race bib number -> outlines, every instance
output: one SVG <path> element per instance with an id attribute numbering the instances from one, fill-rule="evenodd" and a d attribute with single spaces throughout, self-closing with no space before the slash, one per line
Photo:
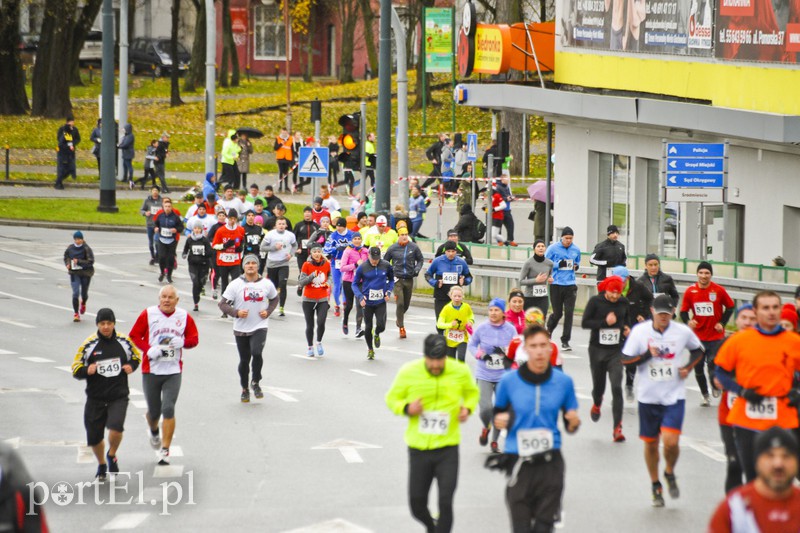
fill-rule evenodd
<path id="1" fill-rule="evenodd" d="M 565 264 L 558 269 L 560 270 L 574 270 L 574 261 L 571 259 L 567 259 L 563 261 Z"/>
<path id="2" fill-rule="evenodd" d="M 335 262 L 335 268 L 340 270 L 341 268 L 341 259 L 336 259 Z"/>
<path id="3" fill-rule="evenodd" d="M 175 357 L 175 350 L 174 348 L 166 347 L 161 350 L 163 359 L 174 359 Z"/>
<path id="4" fill-rule="evenodd" d="M 532 285 L 532 297 L 544 297 L 548 296 L 548 285 Z"/>
<path id="5" fill-rule="evenodd" d="M 309 241 L 309 239 L 302 239 L 301 242 L 301 248 L 305 249 L 306 248 Z"/>
<path id="6" fill-rule="evenodd" d="M 221 253 L 219 257 L 222 262 L 232 263 L 237 261 L 238 259 L 238 254 L 236 253 Z"/>
<path id="7" fill-rule="evenodd" d="M 160 231 L 160 235 L 163 237 L 168 238 L 172 238 L 173 236 L 172 229 L 170 228 L 161 228 Z"/>
<path id="8" fill-rule="evenodd" d="M 260 236 L 252 234 L 247 236 L 248 243 L 253 245 L 258 244 L 260 240 Z"/>
<path id="9" fill-rule="evenodd" d="M 441 411 L 431 411 L 429 412 L 423 412 L 419 417 L 418 429 L 420 433 L 432 435 L 446 435 L 448 431 L 450 422 L 450 413 Z"/>
<path id="10" fill-rule="evenodd" d="M 694 303 L 694 312 L 695 316 L 704 317 L 710 317 L 714 316 L 714 305 L 710 302 L 705 302 L 701 303 Z"/>
<path id="11" fill-rule="evenodd" d="M 778 412 L 777 397 L 767 397 L 759 404 L 755 404 L 751 402 L 746 402 L 746 416 L 751 419 L 756 420 L 777 420 L 778 416 Z"/>
<path id="12" fill-rule="evenodd" d="M 415 219 L 417 217 L 418 213 L 417 211 L 409 211 L 409 216 L 411 219 Z"/>
<path id="13" fill-rule="evenodd" d="M 122 366 L 119 358 L 111 358 L 113 359 L 97 360 L 96 367 L 97 374 L 108 378 L 118 376 L 122 370 Z"/>
<path id="14" fill-rule="evenodd" d="M 202 246 L 193 245 L 192 248 L 192 254 L 195 255 L 205 255 L 205 247 L 201 245 Z"/>
<path id="15" fill-rule="evenodd" d="M 78 263 L 77 259 L 73 259 L 71 265 L 70 269 L 73 270 L 81 270 L 84 268 Z"/>
<path id="16" fill-rule="evenodd" d="M 612 328 L 599 329 L 599 343 L 602 345 L 612 346 L 613 345 L 618 345 L 620 340 L 620 330 Z"/>
<path id="17" fill-rule="evenodd" d="M 259 255 L 262 260 L 266 258 L 267 254 L 266 252 L 261 251 L 260 250 Z"/>
<path id="18" fill-rule="evenodd" d="M 671 361 L 667 360 L 654 359 L 649 362 L 648 376 L 652 380 L 658 382 L 665 382 L 673 380 L 675 377 L 675 370 Z"/>
<path id="19" fill-rule="evenodd" d="M 458 282 L 458 273 L 454 272 L 445 272 L 447 273 L 442 273 L 442 280 L 443 284 L 457 284 Z"/>
<path id="20" fill-rule="evenodd" d="M 491 354 L 491 360 L 486 361 L 486 365 L 487 369 L 494 370 L 500 370 L 504 369 L 503 361 L 505 356 L 498 354 Z"/>
<path id="21" fill-rule="evenodd" d="M 384 292 L 383 290 L 379 290 L 371 289 L 370 291 L 369 289 L 368 299 L 372 301 L 380 300 L 384 299 Z"/>
<path id="22" fill-rule="evenodd" d="M 736 393 L 728 391 L 727 396 L 727 408 L 730 410 L 733 406 L 738 396 Z"/>
<path id="23" fill-rule="evenodd" d="M 151 216 L 155 216 L 160 209 L 160 207 L 156 206 L 151 206 L 150 210 L 150 214 Z"/>
<path id="24" fill-rule="evenodd" d="M 465 332 L 462 330 L 449 329 L 447 333 L 447 339 L 453 342 L 459 343 L 463 343 L 465 338 Z"/>
<path id="25" fill-rule="evenodd" d="M 552 430 L 543 428 L 535 428 L 533 429 L 521 429 L 517 431 L 517 443 L 518 453 L 520 457 L 529 457 L 546 452 L 552 449 L 554 445 L 554 436 Z"/>

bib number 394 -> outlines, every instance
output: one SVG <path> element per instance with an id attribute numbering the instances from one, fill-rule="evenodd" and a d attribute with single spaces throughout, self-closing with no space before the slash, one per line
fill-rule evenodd
<path id="1" fill-rule="evenodd" d="M 649 365 L 648 375 L 651 380 L 658 382 L 664 382 L 673 380 L 675 377 L 675 370 L 671 361 L 661 360 L 652 360 Z"/>
<path id="2" fill-rule="evenodd" d="M 546 285 L 533 285 L 532 288 L 532 296 L 535 297 L 541 297 L 548 296 L 548 286 Z"/>
<path id="3" fill-rule="evenodd" d="M 450 415 L 448 412 L 438 411 L 433 411 L 429 412 L 423 412 L 419 417 L 419 426 L 418 428 L 420 433 L 434 435 L 446 435 L 449 429 Z"/>
<path id="4" fill-rule="evenodd" d="M 777 397 L 766 397 L 759 405 L 751 402 L 746 402 L 746 416 L 751 419 L 758 420 L 777 420 L 778 414 Z"/>
<path id="5" fill-rule="evenodd" d="M 534 429 L 517 430 L 517 441 L 518 453 L 520 457 L 530 457 L 537 454 L 546 452 L 552 449 L 554 444 L 553 431 L 545 428 L 538 428 Z"/>
<path id="6" fill-rule="evenodd" d="M 114 377 L 120 374 L 121 370 L 121 363 L 119 358 L 112 358 L 114 359 L 98 360 L 97 363 L 96 370 L 98 375 L 105 377 Z"/>

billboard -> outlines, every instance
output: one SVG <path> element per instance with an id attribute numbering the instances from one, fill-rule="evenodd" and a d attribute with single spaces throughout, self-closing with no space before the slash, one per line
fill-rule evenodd
<path id="1" fill-rule="evenodd" d="M 453 66 L 453 26 L 452 22 L 453 13 L 451 8 L 425 8 L 425 72 L 452 72 Z"/>
<path id="2" fill-rule="evenodd" d="M 720 59 L 767 62 L 798 63 L 800 48 L 800 0 L 718 0 L 720 3 L 715 32 L 716 37 L 715 56 Z"/>

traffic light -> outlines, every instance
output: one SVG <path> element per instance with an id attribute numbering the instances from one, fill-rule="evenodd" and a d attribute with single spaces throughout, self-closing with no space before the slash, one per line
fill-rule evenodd
<path id="1" fill-rule="evenodd" d="M 502 129 L 497 136 L 497 148 L 498 154 L 500 161 L 504 161 L 509 156 L 510 152 L 510 134 L 506 129 Z"/>
<path id="2" fill-rule="evenodd" d="M 338 141 L 341 148 L 338 158 L 341 163 L 348 169 L 357 171 L 361 170 L 360 158 L 361 150 L 360 142 L 361 140 L 361 134 L 360 130 L 361 124 L 361 116 L 360 111 L 352 114 L 342 115 L 339 120 L 339 123 L 342 127 L 342 133 L 339 137 Z"/>

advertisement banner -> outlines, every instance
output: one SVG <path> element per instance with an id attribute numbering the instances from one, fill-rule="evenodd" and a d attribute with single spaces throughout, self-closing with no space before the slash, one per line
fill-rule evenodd
<path id="1" fill-rule="evenodd" d="M 248 27 L 248 10 L 245 8 L 231 8 L 230 11 L 232 26 L 232 30 L 234 41 L 237 47 L 241 47 L 245 45 L 247 39 Z"/>
<path id="2" fill-rule="evenodd" d="M 562 0 L 561 41 L 563 46 L 627 52 L 640 52 L 711 57 L 713 42 L 713 9 L 712 0 Z"/>
<path id="3" fill-rule="evenodd" d="M 453 17 L 452 8 L 425 8 L 425 72 L 452 72 L 453 64 L 453 27 L 452 23 Z"/>
<path id="4" fill-rule="evenodd" d="M 717 58 L 728 60 L 739 60 L 768 62 L 797 63 L 800 50 L 800 0 L 721 0 L 715 31 L 716 37 L 715 54 Z"/>
<path id="5" fill-rule="evenodd" d="M 473 72 L 489 74 L 496 74 L 507 71 L 511 58 L 511 36 L 509 26 L 505 25 L 498 25 L 478 24 L 475 36 L 475 55 L 473 67 Z"/>

